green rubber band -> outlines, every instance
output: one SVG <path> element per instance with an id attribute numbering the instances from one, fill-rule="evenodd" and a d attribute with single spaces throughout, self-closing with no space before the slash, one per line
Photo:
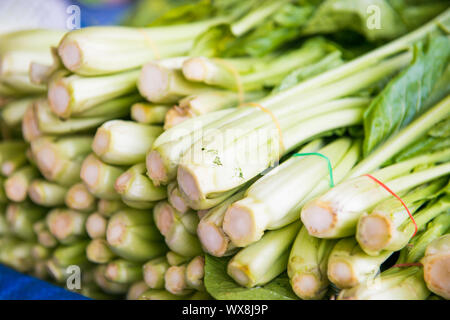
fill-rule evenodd
<path id="1" fill-rule="evenodd" d="M 324 155 L 320 153 L 314 152 L 310 153 L 297 153 L 293 154 L 293 157 L 304 156 L 315 155 L 320 157 L 326 160 L 328 164 L 328 167 L 330 179 L 330 186 L 331 188 L 334 187 L 334 182 L 332 170 L 332 165 L 330 159 Z"/>

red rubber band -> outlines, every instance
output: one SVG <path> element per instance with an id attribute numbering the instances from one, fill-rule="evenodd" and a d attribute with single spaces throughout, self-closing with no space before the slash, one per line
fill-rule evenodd
<path id="1" fill-rule="evenodd" d="M 401 267 L 409 267 L 414 266 L 423 267 L 423 264 L 421 263 L 404 263 L 400 264 L 396 264 L 392 266 L 392 268 Z"/>
<path id="2" fill-rule="evenodd" d="M 415 229 L 415 231 L 412 237 L 414 237 L 416 234 L 418 230 L 418 228 L 414 218 L 413 217 L 410 211 L 402 199 L 397 195 L 388 187 L 380 181 L 371 175 L 370 174 L 366 174 L 364 175 L 370 178 L 376 182 L 386 190 L 399 200 L 406 210 L 410 218 L 414 225 Z"/>

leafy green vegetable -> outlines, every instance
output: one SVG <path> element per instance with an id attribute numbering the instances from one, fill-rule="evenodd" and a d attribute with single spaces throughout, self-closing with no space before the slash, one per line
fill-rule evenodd
<path id="1" fill-rule="evenodd" d="M 438 124 L 432 129 L 428 132 L 426 136 L 416 142 L 412 145 L 405 149 L 400 153 L 391 161 L 389 163 L 399 162 L 422 154 L 430 153 L 444 149 L 450 147 L 450 118 L 447 118 Z"/>
<path id="2" fill-rule="evenodd" d="M 288 89 L 305 80 L 309 78 L 331 69 L 336 67 L 342 64 L 341 52 L 336 50 L 329 54 L 324 58 L 315 63 L 311 64 L 307 66 L 301 67 L 293 71 L 287 76 L 283 79 L 281 83 L 272 91 L 277 92 Z"/>
<path id="3" fill-rule="evenodd" d="M 206 255 L 205 270 L 205 278 L 204 280 L 207 291 L 216 299 L 221 300 L 296 300 L 298 299 L 291 289 L 287 275 L 283 274 L 278 277 L 269 283 L 261 287 L 257 287 L 249 289 L 242 287 L 235 283 L 233 279 L 229 277 L 226 270 L 230 257 L 219 258 L 208 255 Z"/>
<path id="4" fill-rule="evenodd" d="M 364 35 L 369 41 L 384 40 L 390 40 L 402 35 L 416 28 L 446 9 L 448 5 L 448 1 L 442 1 L 430 0 L 425 3 L 415 2 L 408 0 L 372 0 L 368 1 L 354 0 L 325 0 L 319 7 L 308 22 L 303 31 L 306 34 L 329 33 L 334 33 L 340 30 L 352 30 Z"/>
<path id="5" fill-rule="evenodd" d="M 436 36 L 429 39 L 425 45 L 423 42 L 418 43 L 414 48 L 415 55 L 411 65 L 393 79 L 373 101 L 365 113 L 364 118 L 364 125 L 366 138 L 364 142 L 364 155 L 368 154 L 391 135 L 412 121 L 418 115 L 427 109 L 428 105 L 424 103 L 430 96 L 434 87 L 444 73 L 450 58 L 450 39 L 445 36 Z"/>

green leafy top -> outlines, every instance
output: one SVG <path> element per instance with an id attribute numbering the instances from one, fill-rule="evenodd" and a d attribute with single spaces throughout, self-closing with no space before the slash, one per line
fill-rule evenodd
<path id="1" fill-rule="evenodd" d="M 232 278 L 228 276 L 226 269 L 228 263 L 231 258 L 227 257 L 219 258 L 208 255 L 206 255 L 205 266 L 205 276 L 204 280 L 207 291 L 216 299 L 221 300 L 298 300 L 297 296 L 293 292 L 289 283 L 289 280 L 286 274 L 283 274 L 267 284 L 261 287 L 250 288 L 250 289 L 242 287 L 235 282 Z"/>
<path id="2" fill-rule="evenodd" d="M 364 118 L 365 139 L 364 144 L 364 155 L 368 154 L 391 135 L 408 124 L 418 115 L 419 115 L 431 106 L 425 102 L 430 97 L 434 87 L 444 73 L 450 58 L 450 39 L 446 36 L 435 36 L 428 39 L 427 43 L 419 42 L 414 48 L 414 58 L 410 66 L 391 80 L 381 93 L 374 99 L 365 113 Z"/>

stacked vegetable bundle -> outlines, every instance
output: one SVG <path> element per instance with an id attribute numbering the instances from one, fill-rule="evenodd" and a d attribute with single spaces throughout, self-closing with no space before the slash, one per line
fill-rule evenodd
<path id="1" fill-rule="evenodd" d="M 449 133 L 450 119 L 448 10 L 414 31 L 354 59 L 344 59 L 348 50 L 328 39 L 312 34 L 331 33 L 316 21 L 328 13 L 334 0 L 308 6 L 294 1 L 251 1 L 245 3 L 218 1 L 194 22 L 184 20 L 194 9 L 188 5 L 168 12 L 150 28 L 96 27 L 63 33 L 40 30 L 19 32 L 1 36 L 0 92 L 2 107 L 1 177 L 0 262 L 65 286 L 73 264 L 81 268 L 81 293 L 94 298 L 170 299 L 321 299 L 337 295 L 343 299 L 427 299 L 431 291 L 447 299 L 450 295 L 448 279 L 450 210 L 449 188 L 450 164 Z M 396 38 L 415 26 L 401 26 L 391 35 L 353 28 L 371 40 Z M 443 10 L 438 3 L 429 5 L 428 18 Z"/>

